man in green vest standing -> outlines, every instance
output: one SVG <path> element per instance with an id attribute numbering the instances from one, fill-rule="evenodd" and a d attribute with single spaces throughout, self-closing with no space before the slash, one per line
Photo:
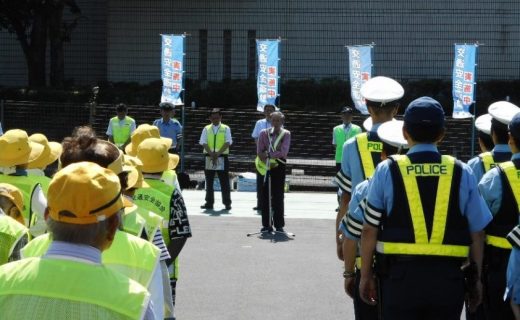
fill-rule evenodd
<path id="1" fill-rule="evenodd" d="M 127 115 L 128 109 L 126 105 L 120 102 L 116 107 L 117 116 L 110 119 L 109 125 L 106 132 L 109 141 L 115 144 L 119 149 L 124 150 L 124 147 L 129 143 L 132 132 L 136 129 L 136 125 L 135 120 Z"/>
<path id="2" fill-rule="evenodd" d="M 335 173 L 341 171 L 341 166 L 343 151 L 343 146 L 346 141 L 357 134 L 361 133 L 361 128 L 355 124 L 351 123 L 352 119 L 353 109 L 349 107 L 344 107 L 341 111 L 341 116 L 343 123 L 333 128 L 333 138 L 332 143 L 335 147 L 335 162 L 336 168 Z M 341 194 L 341 190 L 338 186 L 338 205 L 340 198 Z M 339 205 L 336 210 L 337 212 L 339 209 Z"/>
<path id="3" fill-rule="evenodd" d="M 50 183 L 48 195 L 49 199 L 46 214 L 49 218 L 47 222 L 53 240 L 45 254 L 40 258 L 29 258 L 6 264 L 0 267 L 0 309 L 4 319 L 71 319 L 71 315 L 77 319 L 155 319 L 153 304 L 149 303 L 150 295 L 144 286 L 116 271 L 113 271 L 101 263 L 101 252 L 110 247 L 120 224 L 123 205 L 119 177 L 111 171 L 91 162 L 72 163 L 58 172 Z"/>
<path id="4" fill-rule="evenodd" d="M 215 174 L 216 173 L 219 179 L 222 193 L 222 200 L 226 210 L 231 210 L 230 186 L 229 175 L 229 148 L 232 143 L 231 131 L 229 127 L 221 122 L 222 117 L 220 109 L 215 108 L 211 110 L 209 117 L 211 124 L 207 125 L 202 131 L 199 143 L 203 146 L 205 158 L 205 169 L 206 193 L 205 204 L 200 207 L 203 209 L 213 209 L 214 199 L 214 190 L 213 185 Z"/>

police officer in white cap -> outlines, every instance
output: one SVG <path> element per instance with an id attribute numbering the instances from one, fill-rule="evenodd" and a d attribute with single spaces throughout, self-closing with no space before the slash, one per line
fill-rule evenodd
<path id="1" fill-rule="evenodd" d="M 495 147 L 489 152 L 485 152 L 470 160 L 468 164 L 472 169 L 477 180 L 479 182 L 483 175 L 499 163 L 511 160 L 512 153 L 508 143 L 509 138 L 507 125 L 514 115 L 520 111 L 520 108 L 510 102 L 504 101 L 500 101 L 492 104 L 488 107 L 488 112 L 491 117 L 490 132 Z M 476 121 L 476 125 L 478 125 L 485 130 L 485 127 L 489 125 L 484 123 L 483 119 L 480 116 L 477 120 L 481 119 L 481 121 Z M 503 122 L 507 119 L 507 123 Z"/>
<path id="2" fill-rule="evenodd" d="M 515 319 L 508 301 L 504 301 L 503 296 L 506 286 L 506 270 L 512 246 L 506 239 L 507 235 L 518 223 L 520 200 L 520 110 L 510 103 L 500 103 L 500 106 L 489 110 L 496 120 L 505 126 L 509 126 L 508 141 L 513 154 L 509 161 L 498 164 L 484 175 L 479 184 L 479 190 L 493 215 L 493 219 L 486 228 L 486 241 L 483 282 L 485 291 L 484 309 L 487 319 Z"/>
<path id="3" fill-rule="evenodd" d="M 340 207 L 336 220 L 336 241 L 338 258 L 342 259 L 342 255 L 341 234 L 338 230 L 340 222 L 343 217 L 346 213 L 348 204 L 351 198 L 351 192 L 356 185 L 366 179 L 372 176 L 375 168 L 380 161 L 380 154 L 382 150 L 382 144 L 378 136 L 377 131 L 380 124 L 392 120 L 398 110 L 399 106 L 398 100 L 404 96 L 404 88 L 396 81 L 390 78 L 380 76 L 371 79 L 364 83 L 360 90 L 361 94 L 366 101 L 367 107 L 372 119 L 373 124 L 371 130 L 366 133 L 360 134 L 348 140 L 343 147 L 343 154 L 341 168 L 336 177 L 336 181 L 342 192 Z"/>
<path id="4" fill-rule="evenodd" d="M 475 121 L 475 126 L 477 130 L 478 137 L 478 141 L 481 152 L 482 153 L 490 151 L 494 148 L 494 144 L 491 135 L 491 120 L 492 118 L 489 112 L 478 117 Z"/>
<path id="5" fill-rule="evenodd" d="M 445 127 L 444 111 L 440 103 L 430 97 L 421 97 L 411 102 L 405 111 L 403 133 L 410 147 L 406 155 L 393 156 L 379 164 L 372 178 L 366 199 L 365 218 L 362 231 L 361 246 L 362 256 L 361 277 L 359 289 L 361 298 L 368 304 L 381 303 L 382 319 L 460 319 L 465 297 L 464 275 L 460 267 L 468 258 L 475 263 L 478 278 L 482 260 L 484 236 L 483 230 L 491 219 L 491 215 L 477 189 L 477 184 L 470 168 L 465 164 L 450 156 L 440 154 L 436 146 L 444 137 Z M 469 306 L 473 309 L 480 303 L 481 284 L 478 280 Z M 378 275 L 379 293 L 378 298 L 374 276 Z M 376 264 L 374 268 L 374 253 Z"/>
<path id="6" fill-rule="evenodd" d="M 343 234 L 344 238 L 343 243 L 343 253 L 345 270 L 343 274 L 345 291 L 353 300 L 354 304 L 355 318 L 358 320 L 378 319 L 378 311 L 376 306 L 367 304 L 360 298 L 358 289 L 360 278 L 361 260 L 359 250 L 359 243 L 361 236 L 362 227 L 364 222 L 364 212 L 366 205 L 365 198 L 367 194 L 370 180 L 368 179 L 360 183 L 353 189 L 352 196 L 349 205 L 348 214 L 343 217 L 340 226 L 340 230 Z M 386 122 L 379 126 L 377 133 L 383 144 L 383 149 L 381 153 L 381 160 L 383 161 L 390 156 L 399 153 L 408 148 L 407 142 L 402 133 L 403 121 L 394 120 Z"/>

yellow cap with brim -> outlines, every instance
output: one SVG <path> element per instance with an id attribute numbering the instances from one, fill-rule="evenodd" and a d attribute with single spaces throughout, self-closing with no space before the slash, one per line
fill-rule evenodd
<path id="1" fill-rule="evenodd" d="M 164 140 L 155 138 L 150 138 L 143 141 L 138 148 L 137 157 L 142 161 L 143 165 L 142 171 L 148 173 L 157 173 L 175 169 L 179 161 L 179 157 L 178 155 L 167 153 L 172 143 L 165 142 Z"/>
<path id="2" fill-rule="evenodd" d="M 23 200 L 23 195 L 19 189 L 15 186 L 7 183 L 0 183 L 0 195 L 7 197 L 9 200 L 13 202 L 13 203 L 20 212 L 20 213 L 23 212 L 24 207 Z"/>
<path id="3" fill-rule="evenodd" d="M 49 142 L 46 136 L 40 133 L 36 133 L 30 136 L 29 135 L 29 140 L 38 144 L 43 145 L 44 149 L 41 155 L 27 166 L 30 169 L 35 169 L 33 168 L 43 169 L 49 165 L 57 160 L 61 154 L 62 150 L 61 144 L 54 142 Z"/>
<path id="4" fill-rule="evenodd" d="M 126 170 L 123 169 L 124 163 L 124 155 L 122 151 L 120 149 L 119 152 L 119 156 L 113 162 L 109 164 L 107 168 L 111 170 L 117 175 Z"/>
<path id="5" fill-rule="evenodd" d="M 168 138 L 161 138 L 159 129 L 155 126 L 147 124 L 143 124 L 138 126 L 131 136 L 131 141 L 125 148 L 125 153 L 131 156 L 137 156 L 138 145 L 148 138 L 157 138 L 161 139 L 165 141 L 165 143 L 169 141 L 170 145 L 172 144 L 172 140 Z"/>
<path id="6" fill-rule="evenodd" d="M 124 159 L 124 168 L 127 168 L 129 171 L 127 185 L 128 183 L 127 190 L 134 188 L 149 188 L 150 186 L 144 179 L 142 172 L 143 163 L 139 158 L 130 156 L 125 154 Z"/>
<path id="7" fill-rule="evenodd" d="M 30 164 L 39 158 L 44 151 L 44 147 L 37 143 L 30 141 L 27 134 L 24 130 L 16 129 L 6 131 L 0 138 L 0 167 L 10 167 L 18 165 Z"/>
<path id="8" fill-rule="evenodd" d="M 94 163 L 88 162 L 77 162 L 69 165 L 56 173 L 49 185 L 48 194 L 48 208 L 50 216 L 53 220 L 65 223 L 82 225 L 87 224 L 93 224 L 106 219 L 119 212 L 124 206 L 121 194 L 121 188 L 118 176 L 113 172 Z"/>

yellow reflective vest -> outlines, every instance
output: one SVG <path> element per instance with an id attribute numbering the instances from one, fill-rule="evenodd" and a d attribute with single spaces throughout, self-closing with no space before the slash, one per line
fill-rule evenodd
<path id="1" fill-rule="evenodd" d="M 372 177 L 374 173 L 376 165 L 380 162 L 380 154 L 383 150 L 383 146 L 382 142 L 368 140 L 368 133 L 364 132 L 366 133 L 361 133 L 355 136 L 356 141 L 360 159 L 361 165 L 365 179 Z"/>
<path id="2" fill-rule="evenodd" d="M 147 241 L 131 235 L 125 232 L 117 231 L 114 239 L 110 248 L 102 252 L 102 263 L 111 269 L 117 271 L 147 287 L 150 283 L 154 272 L 159 260 L 160 254 L 160 250 L 152 244 Z M 51 234 L 46 234 L 37 237 L 28 243 L 22 250 L 22 255 L 24 258 L 31 257 L 40 257 L 44 255 L 52 242 Z"/>
<path id="3" fill-rule="evenodd" d="M 345 132 L 345 125 L 343 124 L 337 126 L 333 128 L 334 140 L 335 144 L 336 142 L 335 159 L 336 163 L 341 163 L 342 159 L 343 146 L 346 141 L 352 137 L 356 136 L 357 134 L 361 133 L 361 128 L 356 125 L 351 123 L 350 126 L 351 126 L 348 132 Z"/>
<path id="4" fill-rule="evenodd" d="M 394 182 L 394 202 L 392 212 L 385 217 L 384 224 L 379 232 L 376 249 L 379 253 L 386 254 L 442 256 L 463 258 L 468 256 L 470 240 L 469 229 L 467 222 L 458 207 L 458 198 L 450 203 L 450 196 L 459 188 L 461 169 L 456 166 L 456 159 L 450 156 L 442 156 L 441 163 L 412 163 L 407 155 L 391 156 L 397 167 L 395 176 L 402 176 L 402 181 L 398 183 Z M 418 178 L 434 178 L 438 180 L 436 194 L 422 194 L 426 197 L 434 197 L 434 203 L 431 234 L 428 235 L 426 219 L 418 183 Z M 452 182 L 456 167 L 458 179 Z M 406 227 L 411 218 L 412 230 Z"/>
<path id="5" fill-rule="evenodd" d="M 221 123 L 218 128 L 216 135 L 213 131 L 212 124 L 207 125 L 204 130 L 206 130 L 207 136 L 207 142 L 209 149 L 214 151 L 215 152 L 220 150 L 225 143 L 225 135 L 226 131 L 230 128 L 226 125 Z M 229 147 L 222 153 L 228 155 L 229 153 Z M 204 149 L 203 153 L 207 153 L 205 149 Z"/>
<path id="6" fill-rule="evenodd" d="M 4 265 L 0 267 L 0 301 L 1 319 L 48 319 L 61 320 L 84 319 L 142 319 L 149 303 L 149 294 L 145 287 L 123 275 L 102 265 L 85 263 L 66 259 L 42 258 L 29 258 Z"/>
<path id="7" fill-rule="evenodd" d="M 0 213 L 0 266 L 8 262 L 9 258 L 12 254 L 14 249 L 18 243 L 24 236 L 28 236 L 28 229 L 20 223 L 12 218 L 4 214 Z"/>
<path id="8" fill-rule="evenodd" d="M 126 116 L 124 120 L 120 121 L 117 116 L 110 119 L 110 127 L 111 125 L 114 142 L 118 147 L 123 146 L 127 140 L 131 137 L 131 131 L 132 123 L 135 122 L 133 118 Z"/>

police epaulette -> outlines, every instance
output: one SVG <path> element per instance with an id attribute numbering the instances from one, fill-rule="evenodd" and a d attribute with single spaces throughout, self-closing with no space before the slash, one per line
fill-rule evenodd
<path id="1" fill-rule="evenodd" d="M 520 226 L 516 226 L 507 236 L 508 241 L 509 241 L 514 248 L 520 249 Z"/>

